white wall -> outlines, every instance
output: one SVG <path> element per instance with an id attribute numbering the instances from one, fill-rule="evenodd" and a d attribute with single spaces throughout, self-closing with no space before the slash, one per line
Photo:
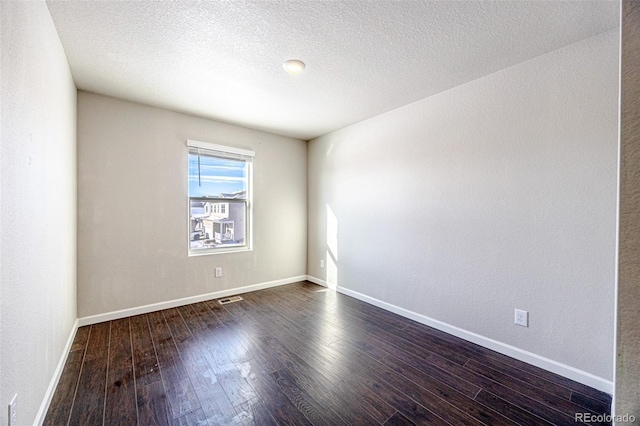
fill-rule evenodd
<path id="1" fill-rule="evenodd" d="M 72 330 L 76 316 L 76 91 L 63 50 L 44 1 L 9 2 L 1 1 L 1 57 L 0 236 L 0 282 L 0 424 L 7 424 L 7 407 L 14 394 L 18 392 L 18 424 L 25 425 L 33 423 Z"/>
<path id="2" fill-rule="evenodd" d="M 88 316 L 256 284 L 306 275 L 306 142 L 80 91 L 78 97 L 78 309 L 80 317 Z M 254 216 L 253 251 L 236 253 L 188 257 L 187 164 L 187 138 L 254 150 Z M 223 278 L 214 278 L 214 267 L 223 267 Z"/>
<path id="3" fill-rule="evenodd" d="M 617 138 L 618 62 L 617 31 L 610 31 L 311 141 L 308 150 L 309 174 L 309 223 L 308 274 L 345 288 L 596 375 L 612 381 L 613 357 Z M 530 328 L 513 325 L 514 307 L 530 311 Z M 327 268 L 320 269 L 320 259 L 327 259 Z"/>

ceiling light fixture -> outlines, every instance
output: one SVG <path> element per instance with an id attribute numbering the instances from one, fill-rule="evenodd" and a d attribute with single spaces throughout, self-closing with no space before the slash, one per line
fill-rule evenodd
<path id="1" fill-rule="evenodd" d="M 297 74 L 304 70 L 305 69 L 305 65 L 302 61 L 293 59 L 289 60 L 288 60 L 283 63 L 283 67 L 288 73 L 293 74 Z"/>

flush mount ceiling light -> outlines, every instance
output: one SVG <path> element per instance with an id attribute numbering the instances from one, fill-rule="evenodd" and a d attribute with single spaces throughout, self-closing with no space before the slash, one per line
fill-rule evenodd
<path id="1" fill-rule="evenodd" d="M 288 60 L 283 63 L 283 67 L 288 73 L 293 74 L 297 74 L 304 70 L 305 69 L 305 65 L 302 61 L 293 59 L 289 60 Z"/>

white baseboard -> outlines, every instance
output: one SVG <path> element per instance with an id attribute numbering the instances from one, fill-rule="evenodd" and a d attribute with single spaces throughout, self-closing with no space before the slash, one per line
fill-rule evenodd
<path id="1" fill-rule="evenodd" d="M 156 311 L 219 298 L 245 293 L 297 282 L 307 280 L 307 275 L 299 276 L 241 287 L 230 289 L 194 296 L 162 302 L 131 308 L 100 314 L 79 318 L 79 326 L 84 326 L 118 319 L 136 315 L 144 314 Z"/>
<path id="2" fill-rule="evenodd" d="M 454 326 L 412 311 L 394 305 L 346 288 L 338 286 L 337 291 L 365 302 L 434 328 L 500 353 L 589 386 L 609 394 L 613 394 L 613 382 L 592 374 L 530 352 Z M 315 277 L 307 276 L 307 280 L 319 285 L 327 287 L 327 283 Z"/>
<path id="3" fill-rule="evenodd" d="M 311 282 L 325 287 L 328 287 L 327 283 L 325 281 L 312 276 L 307 276 L 306 279 Z"/>
<path id="4" fill-rule="evenodd" d="M 42 425 L 59 381 L 66 362 L 79 325 L 78 319 L 76 319 L 72 327 L 71 331 L 53 375 L 46 392 L 33 425 Z"/>

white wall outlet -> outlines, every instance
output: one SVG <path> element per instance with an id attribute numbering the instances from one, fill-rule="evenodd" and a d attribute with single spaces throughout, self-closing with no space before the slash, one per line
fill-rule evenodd
<path id="1" fill-rule="evenodd" d="M 8 426 L 17 426 L 17 394 L 15 394 L 12 399 L 8 407 Z"/>
<path id="2" fill-rule="evenodd" d="M 324 259 L 321 259 L 320 262 L 320 268 L 324 268 L 325 267 L 325 263 Z"/>
<path id="3" fill-rule="evenodd" d="M 222 277 L 222 267 L 216 267 L 215 270 L 215 277 Z"/>
<path id="4" fill-rule="evenodd" d="M 528 327 L 528 312 L 523 310 L 517 309 L 515 309 L 515 324 L 521 326 Z"/>

